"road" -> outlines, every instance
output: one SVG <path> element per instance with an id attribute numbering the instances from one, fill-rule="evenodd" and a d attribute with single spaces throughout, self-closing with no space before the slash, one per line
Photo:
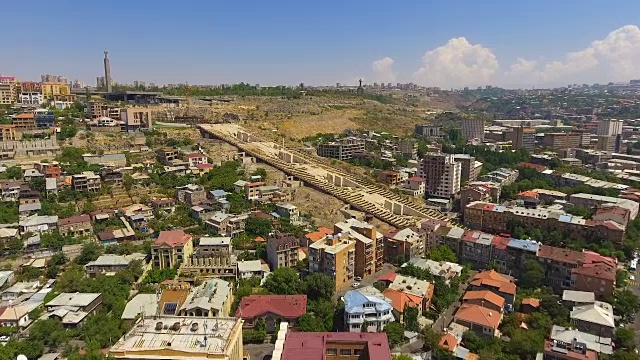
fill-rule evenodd
<path id="1" fill-rule="evenodd" d="M 380 276 L 385 275 L 392 272 L 395 272 L 397 268 L 393 265 L 388 263 L 384 263 L 381 270 L 378 271 L 372 275 L 364 278 L 360 281 L 360 285 L 356 288 L 360 288 L 373 285 L 377 280 Z M 341 298 L 349 290 L 354 289 L 353 286 L 352 288 L 337 292 L 334 296 L 335 300 Z"/>
<path id="2" fill-rule="evenodd" d="M 469 276 L 466 282 L 460 284 L 458 291 L 458 301 L 452 303 L 440 317 L 432 324 L 432 328 L 437 331 L 441 331 L 445 329 L 449 324 L 453 318 L 453 316 L 461 304 L 459 300 L 463 295 L 467 288 L 471 280 L 475 275 L 478 271 L 470 271 Z"/>
<path id="3" fill-rule="evenodd" d="M 627 269 L 630 275 L 634 276 L 636 278 L 633 280 L 629 280 L 627 283 L 627 288 L 635 294 L 635 295 L 640 296 L 640 271 L 636 270 L 634 271 Z M 633 324 L 631 324 L 633 328 L 636 332 L 636 345 L 640 348 L 640 312 L 635 315 Z"/>
<path id="4" fill-rule="evenodd" d="M 244 350 L 249 352 L 251 360 L 266 360 L 270 359 L 274 349 L 276 345 L 272 344 L 246 344 L 242 346 Z"/>

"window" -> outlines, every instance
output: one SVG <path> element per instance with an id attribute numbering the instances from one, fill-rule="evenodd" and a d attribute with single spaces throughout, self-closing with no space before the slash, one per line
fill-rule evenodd
<path id="1" fill-rule="evenodd" d="M 361 355 L 362 351 L 362 349 L 354 349 L 353 352 L 354 355 L 357 356 Z"/>
<path id="2" fill-rule="evenodd" d="M 337 355 L 337 349 L 333 348 L 330 348 L 326 349 L 326 355 L 335 355 L 333 356 Z"/>
<path id="3" fill-rule="evenodd" d="M 351 356 L 351 349 L 340 349 L 340 356 Z"/>

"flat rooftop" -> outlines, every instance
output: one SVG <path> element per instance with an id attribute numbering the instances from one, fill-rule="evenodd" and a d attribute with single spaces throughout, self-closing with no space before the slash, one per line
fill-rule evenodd
<path id="1" fill-rule="evenodd" d="M 190 358 L 194 359 L 205 358 L 216 354 L 221 355 L 225 353 L 228 347 L 233 346 L 230 342 L 234 334 L 241 330 L 243 320 L 234 318 L 213 318 L 193 317 L 162 316 L 158 317 L 149 317 L 137 322 L 130 331 L 121 338 L 110 350 L 111 355 L 118 357 L 134 358 L 138 357 L 146 358 L 150 356 L 149 351 L 156 351 L 164 353 L 175 352 L 176 355 L 163 355 L 159 358 L 168 359 L 175 359 Z"/>

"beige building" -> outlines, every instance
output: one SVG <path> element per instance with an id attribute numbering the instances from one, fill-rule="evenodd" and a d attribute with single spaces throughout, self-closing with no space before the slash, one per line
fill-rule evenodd
<path id="1" fill-rule="evenodd" d="M 356 219 L 349 219 L 345 221 L 334 225 L 334 233 L 341 233 L 348 236 L 355 241 L 355 264 L 354 275 L 360 277 L 365 277 L 371 275 L 381 268 L 384 260 L 384 247 L 382 234 L 379 234 L 373 225 Z"/>
<path id="2" fill-rule="evenodd" d="M 141 260 L 144 262 L 146 255 L 139 253 L 136 253 L 124 256 L 112 254 L 104 254 L 100 256 L 94 261 L 89 262 L 85 266 L 85 271 L 88 276 L 93 278 L 99 275 L 114 273 L 125 270 L 134 260 Z"/>
<path id="3" fill-rule="evenodd" d="M 267 259 L 271 269 L 272 270 L 283 267 L 291 268 L 297 266 L 298 256 L 298 251 L 300 247 L 300 240 L 291 234 L 277 234 L 268 238 L 266 247 Z"/>
<path id="4" fill-rule="evenodd" d="M 154 267 L 161 268 L 172 268 L 182 263 L 191 257 L 193 253 L 193 240 L 191 235 L 187 234 L 182 230 L 171 230 L 169 231 L 162 231 L 157 239 L 152 245 L 151 254 L 152 252 L 152 263 Z"/>
<path id="5" fill-rule="evenodd" d="M 58 219 L 58 227 L 59 233 L 63 236 L 70 235 L 75 237 L 78 236 L 82 236 L 91 234 L 93 230 L 91 222 L 91 217 L 87 213 L 82 215 L 74 216 L 68 218 Z"/>
<path id="6" fill-rule="evenodd" d="M 212 318 L 168 316 L 156 316 L 146 318 L 137 322 L 130 331 L 121 338 L 109 351 L 109 356 L 119 360 L 197 359 L 242 360 L 244 355 L 242 340 L 242 320 L 234 318 Z"/>
<path id="7" fill-rule="evenodd" d="M 348 289 L 354 281 L 355 267 L 355 263 L 356 241 L 351 239 L 346 235 L 336 234 L 338 235 L 328 235 L 326 240 L 317 241 L 309 246 L 309 270 L 311 274 L 317 272 L 325 274 L 333 278 L 336 285 L 336 291 L 342 291 Z"/>
<path id="8" fill-rule="evenodd" d="M 22 136 L 20 132 L 16 130 L 16 126 L 12 124 L 7 124 L 9 125 L 0 125 L 0 141 L 5 141 L 20 140 Z"/>
<path id="9" fill-rule="evenodd" d="M 100 191 L 101 187 L 101 181 L 100 176 L 90 171 L 85 171 L 80 174 L 72 175 L 72 185 L 75 191 L 83 192 L 84 191 L 91 191 L 95 192 Z"/>
<path id="10" fill-rule="evenodd" d="M 120 110 L 120 118 L 124 123 L 126 127 L 126 131 L 130 132 L 134 132 L 146 130 L 149 130 L 153 128 L 151 111 L 149 108 L 141 107 L 133 107 L 131 108 L 124 108 Z"/>

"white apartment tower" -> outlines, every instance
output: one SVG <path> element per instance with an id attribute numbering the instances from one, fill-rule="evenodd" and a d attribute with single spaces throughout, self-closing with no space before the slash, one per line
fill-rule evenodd
<path id="1" fill-rule="evenodd" d="M 477 139 L 484 140 L 484 119 L 473 118 L 475 119 L 463 119 L 461 123 L 461 129 L 462 137 L 467 140 Z"/>
<path id="2" fill-rule="evenodd" d="M 623 120 L 609 119 L 601 120 L 598 124 L 597 135 L 602 136 L 616 136 L 622 134 Z"/>
<path id="3" fill-rule="evenodd" d="M 443 198 L 451 198 L 460 192 L 461 172 L 461 163 L 455 161 L 454 155 L 441 153 L 427 153 L 419 163 L 417 176 L 425 179 L 426 189 L 427 196 L 431 196 Z"/>

